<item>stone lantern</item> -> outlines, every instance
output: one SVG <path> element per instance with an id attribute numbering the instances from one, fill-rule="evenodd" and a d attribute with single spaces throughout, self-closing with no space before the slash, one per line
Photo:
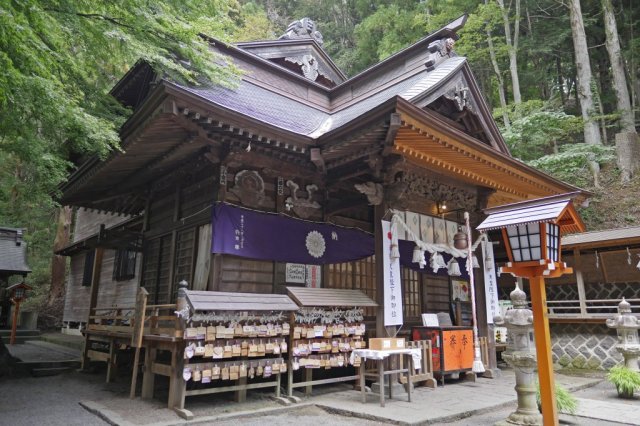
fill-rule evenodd
<path id="1" fill-rule="evenodd" d="M 614 347 L 623 355 L 626 367 L 634 371 L 640 371 L 638 364 L 638 359 L 640 355 L 640 342 L 638 336 L 638 330 L 640 327 L 637 317 L 632 314 L 631 309 L 631 305 L 623 298 L 618 307 L 618 314 L 613 318 L 606 320 L 606 325 L 610 328 L 616 329 L 618 337 L 618 344 Z"/>
<path id="2" fill-rule="evenodd" d="M 517 394 L 518 406 L 516 411 L 510 414 L 505 421 L 497 423 L 497 425 L 542 425 L 542 416 L 537 408 L 535 379 L 536 357 L 535 344 L 533 338 L 533 312 L 527 307 L 526 294 L 517 286 L 510 294 L 513 308 L 507 311 L 504 318 L 497 316 L 493 319 L 495 324 L 506 327 L 508 332 L 507 348 L 501 357 L 514 369 L 516 377 L 516 384 L 515 389 Z"/>

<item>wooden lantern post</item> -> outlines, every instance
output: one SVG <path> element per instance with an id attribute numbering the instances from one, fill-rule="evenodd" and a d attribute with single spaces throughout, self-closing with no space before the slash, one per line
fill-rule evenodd
<path id="1" fill-rule="evenodd" d="M 506 266 L 501 268 L 501 273 L 511 273 L 514 277 L 529 278 L 538 372 L 543 420 L 544 425 L 558 425 L 558 416 L 556 403 L 551 344 L 545 284 L 545 278 L 552 278 L 574 272 L 561 259 L 560 235 L 564 233 L 585 231 L 585 227 L 570 200 L 578 194 L 572 193 L 513 204 L 485 210 L 488 216 L 476 229 L 483 231 L 501 229 L 509 260 Z"/>
<path id="2" fill-rule="evenodd" d="M 23 282 L 22 283 L 16 284 L 7 288 L 9 292 L 11 301 L 14 305 L 14 309 L 12 321 L 12 325 L 9 344 L 14 345 L 16 340 L 17 324 L 19 316 L 20 303 L 26 298 L 26 291 L 32 288 Z"/>

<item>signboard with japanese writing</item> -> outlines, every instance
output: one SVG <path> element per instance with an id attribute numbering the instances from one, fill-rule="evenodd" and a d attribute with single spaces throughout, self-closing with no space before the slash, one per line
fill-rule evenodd
<path id="1" fill-rule="evenodd" d="M 306 287 L 315 288 L 321 288 L 321 267 L 318 265 L 308 265 L 296 263 L 286 263 L 285 274 L 285 279 L 286 283 L 305 284 Z"/>
<path id="2" fill-rule="evenodd" d="M 304 284 L 306 279 L 306 265 L 302 264 L 294 263 L 286 263 L 285 281 L 288 283 L 293 283 Z"/>
<path id="3" fill-rule="evenodd" d="M 392 238 L 390 222 L 382 220 L 383 248 L 384 284 L 384 326 L 403 325 L 403 319 L 402 294 L 401 286 L 400 265 L 399 258 L 391 259 L 391 250 Z"/>
<path id="4" fill-rule="evenodd" d="M 493 246 L 491 242 L 483 241 L 482 244 L 482 250 L 484 270 L 485 296 L 486 300 L 487 322 L 489 324 L 493 324 L 494 320 L 494 316 L 501 314 L 498 299 L 498 294 L 497 281 L 494 261 Z"/>

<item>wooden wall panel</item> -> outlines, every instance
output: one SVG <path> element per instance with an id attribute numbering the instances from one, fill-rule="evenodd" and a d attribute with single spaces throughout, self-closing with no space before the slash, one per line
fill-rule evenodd
<path id="1" fill-rule="evenodd" d="M 76 322 L 86 322 L 88 315 L 88 311 L 90 288 L 81 286 L 84 267 L 85 254 L 81 253 L 71 257 L 69 273 L 66 288 L 65 305 L 63 315 L 63 321 Z"/>
<path id="2" fill-rule="evenodd" d="M 136 276 L 128 281 L 113 281 L 112 277 L 115 254 L 115 250 L 105 250 L 102 264 L 97 305 L 98 307 L 113 306 L 134 306 L 141 265 L 139 256 L 136 262 Z M 82 286 L 82 280 L 86 253 L 84 252 L 71 257 L 69 276 L 67 281 L 63 321 L 68 322 L 86 322 L 89 312 L 90 286 Z"/>
<path id="3" fill-rule="evenodd" d="M 100 228 L 100 225 L 103 224 L 108 228 L 129 219 L 131 216 L 97 212 L 97 211 L 80 208 L 76 210 L 75 223 L 73 237 L 74 242 L 82 240 L 98 233 Z"/>
<path id="4" fill-rule="evenodd" d="M 422 274 L 423 284 L 423 303 L 425 308 L 424 312 L 431 313 L 445 312 L 450 314 L 450 292 L 449 279 L 444 277 L 438 277 Z"/>
<path id="5" fill-rule="evenodd" d="M 220 286 L 219 291 L 261 293 L 273 293 L 274 263 L 269 261 L 262 261 L 245 259 L 229 256 L 224 256 L 223 263 Z"/>

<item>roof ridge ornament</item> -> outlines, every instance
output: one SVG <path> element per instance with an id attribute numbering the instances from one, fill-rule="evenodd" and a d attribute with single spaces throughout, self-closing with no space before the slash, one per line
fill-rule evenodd
<path id="1" fill-rule="evenodd" d="M 317 42 L 321 47 L 323 44 L 323 36 L 317 29 L 315 22 L 307 17 L 301 19 L 290 23 L 285 33 L 279 37 L 279 40 L 288 40 L 311 39 Z"/>

